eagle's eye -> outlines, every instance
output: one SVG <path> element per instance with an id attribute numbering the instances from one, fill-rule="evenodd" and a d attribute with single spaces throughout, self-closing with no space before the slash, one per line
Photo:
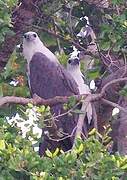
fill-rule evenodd
<path id="1" fill-rule="evenodd" d="M 38 36 L 35 34 L 32 35 L 36 38 Z"/>
<path id="2" fill-rule="evenodd" d="M 27 36 L 25 33 L 23 36 L 26 40 Z"/>
<path id="3" fill-rule="evenodd" d="M 71 64 L 71 60 L 68 60 L 68 63 Z"/>

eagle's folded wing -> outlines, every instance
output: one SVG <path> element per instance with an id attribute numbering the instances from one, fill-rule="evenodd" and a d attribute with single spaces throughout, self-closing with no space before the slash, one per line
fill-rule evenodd
<path id="1" fill-rule="evenodd" d="M 50 61 L 44 54 L 40 53 L 36 53 L 32 58 L 32 59 L 29 65 L 30 65 L 30 74 L 29 76 L 30 80 L 31 94 L 33 95 L 34 93 L 41 97 L 46 99 L 55 97 L 56 96 L 70 96 L 78 93 L 77 85 L 73 79 L 69 76 L 68 72 L 61 67 L 61 65 L 55 63 Z M 39 149 L 40 155 L 44 154 L 46 149 L 49 148 L 52 152 L 57 147 L 66 151 L 70 149 L 72 147 L 74 138 L 76 125 L 77 125 L 78 115 L 72 113 L 72 117 L 67 114 L 56 119 L 54 117 L 54 123 L 57 125 L 54 127 L 47 127 L 43 128 L 42 134 L 43 140 L 41 144 Z M 58 103 L 58 104 L 52 106 L 51 109 L 52 114 L 58 116 L 58 115 L 67 112 L 63 109 L 63 105 L 62 103 Z M 63 136 L 61 137 L 65 137 L 68 135 L 72 135 L 60 141 L 53 141 L 44 133 L 49 131 L 49 135 L 52 134 L 51 138 L 52 137 L 58 139 L 60 139 L 58 131 L 62 131 Z"/>

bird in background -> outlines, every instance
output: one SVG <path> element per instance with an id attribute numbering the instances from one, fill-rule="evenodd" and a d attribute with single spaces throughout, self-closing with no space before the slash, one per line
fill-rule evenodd
<path id="1" fill-rule="evenodd" d="M 84 76 L 81 71 L 80 68 L 80 61 L 78 57 L 74 56 L 70 57 L 67 63 L 67 69 L 68 71 L 74 79 L 78 85 L 79 93 L 82 94 L 91 94 L 89 86 L 86 84 L 85 84 L 84 80 Z M 82 103 L 81 112 L 85 111 L 84 112 L 86 111 L 88 120 L 88 124 L 90 124 L 92 119 L 92 107 L 91 103 L 83 103 L 85 102 Z M 82 114 L 81 116 L 84 118 L 85 118 Z"/>
<path id="2" fill-rule="evenodd" d="M 87 16 L 83 16 L 85 17 L 81 17 L 79 23 L 82 24 L 82 25 L 77 35 L 78 39 L 79 39 L 79 43 L 82 43 L 83 41 L 87 42 L 87 44 L 86 51 L 90 52 L 94 54 L 98 53 L 98 49 L 96 41 L 96 36 L 92 27 L 90 24 L 89 19 Z M 84 71 L 91 70 L 93 68 L 95 61 L 95 59 L 89 55 L 85 54 L 85 52 L 81 52 L 83 51 L 79 52 L 79 56 L 82 60 L 84 63 Z M 95 89 L 96 89 L 94 80 L 92 80 L 90 84 L 90 89 L 91 89 L 95 91 Z M 77 50 L 75 50 L 71 53 L 71 58 L 73 55 L 73 53 Z M 84 44 L 81 44 L 81 45 L 85 47 Z M 88 41 L 85 41 L 86 40 Z"/>
<path id="3" fill-rule="evenodd" d="M 86 25 L 85 23 L 83 27 L 82 26 L 78 34 L 77 35 L 78 38 L 83 38 L 81 39 L 87 38 L 88 42 L 87 46 L 88 44 L 88 47 L 93 45 L 97 45 L 95 44 L 96 36 L 90 24 L 89 19 L 87 16 L 83 16 L 85 17 L 81 17 L 80 19 L 81 23 L 82 21 L 86 21 Z"/>

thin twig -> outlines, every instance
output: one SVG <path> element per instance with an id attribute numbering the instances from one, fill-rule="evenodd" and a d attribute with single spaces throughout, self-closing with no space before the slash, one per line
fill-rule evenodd
<path id="1" fill-rule="evenodd" d="M 122 73 L 121 77 L 124 77 L 127 71 L 127 65 L 126 67 L 127 63 L 127 60 L 126 55 L 127 54 L 123 53 L 124 63 L 125 68 L 123 74 Z"/>
<path id="2" fill-rule="evenodd" d="M 57 139 L 55 138 L 51 138 L 49 135 L 48 137 L 50 140 L 58 142 L 64 140 L 73 136 L 75 131 L 77 127 L 76 125 L 75 127 L 72 131 L 71 134 L 69 134 L 66 136 L 62 138 Z"/>
<path id="3" fill-rule="evenodd" d="M 69 16 L 69 22 L 71 34 L 72 38 L 73 36 L 73 31 L 72 20 L 72 16 L 73 4 L 71 8 L 70 7 Z"/>
<path id="4" fill-rule="evenodd" d="M 93 117 L 94 121 L 94 127 L 97 131 L 98 129 L 97 116 L 96 110 L 94 104 L 92 104 Z"/>
<path id="5" fill-rule="evenodd" d="M 80 104 L 80 101 L 74 105 L 73 108 L 70 109 L 64 113 L 60 114 L 56 116 L 52 116 L 52 117 L 44 120 L 44 121 L 48 121 L 54 119 L 56 120 L 58 118 L 66 115 L 72 112 L 74 109 L 75 108 Z"/>

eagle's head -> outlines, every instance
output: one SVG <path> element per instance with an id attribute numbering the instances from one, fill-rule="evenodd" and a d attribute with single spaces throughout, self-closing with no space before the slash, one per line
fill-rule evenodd
<path id="1" fill-rule="evenodd" d="M 67 69 L 69 70 L 71 70 L 75 69 L 80 68 L 80 61 L 78 57 L 73 58 L 75 57 L 71 58 L 70 57 L 67 63 Z"/>
<path id="2" fill-rule="evenodd" d="M 38 36 L 36 32 L 29 31 L 31 32 L 26 32 L 23 36 L 23 44 L 22 42 L 23 51 L 22 51 L 24 58 L 27 60 L 28 64 L 31 60 L 33 56 L 36 52 L 41 52 L 41 48 L 43 44 Z"/>
<path id="3" fill-rule="evenodd" d="M 46 48 L 41 40 L 37 34 L 38 33 L 33 32 L 29 31 L 31 32 L 26 32 L 23 37 L 23 45 L 22 43 L 23 51 L 23 55 L 26 60 L 27 60 L 28 64 L 29 64 L 32 59 L 33 55 L 38 52 L 40 52 L 46 56 L 52 61 L 56 63 L 59 63 L 57 59 L 53 53 L 47 48 Z"/>
<path id="4" fill-rule="evenodd" d="M 29 42 L 27 43 L 35 42 L 39 40 L 39 38 L 36 32 L 33 32 L 32 31 L 25 33 L 23 36 L 23 42 Z"/>

